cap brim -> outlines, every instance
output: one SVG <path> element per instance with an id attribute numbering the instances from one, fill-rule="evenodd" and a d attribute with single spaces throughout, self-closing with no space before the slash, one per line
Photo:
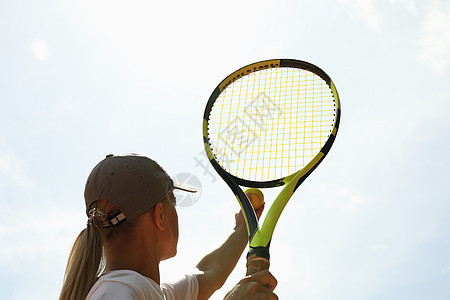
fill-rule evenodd
<path id="1" fill-rule="evenodd" d="M 186 192 L 195 193 L 197 192 L 197 188 L 189 185 L 184 184 L 180 184 L 178 183 L 174 185 L 174 189 L 176 189 L 181 190 Z"/>

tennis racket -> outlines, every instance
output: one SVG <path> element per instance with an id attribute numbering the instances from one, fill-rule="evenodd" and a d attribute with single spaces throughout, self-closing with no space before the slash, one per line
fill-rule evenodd
<path id="1" fill-rule="evenodd" d="M 213 167 L 234 193 L 241 207 L 247 226 L 249 241 L 249 251 L 247 257 L 247 275 L 269 268 L 269 247 L 276 224 L 285 206 L 295 191 L 322 161 L 329 151 L 335 139 L 340 119 L 340 103 L 336 88 L 332 80 L 325 72 L 315 65 L 302 61 L 290 59 L 277 59 L 254 63 L 237 70 L 222 81 L 211 94 L 204 111 L 203 136 L 206 153 Z M 260 228 L 259 223 L 252 205 L 240 186 L 259 188 L 284 187 L 272 204 Z"/>

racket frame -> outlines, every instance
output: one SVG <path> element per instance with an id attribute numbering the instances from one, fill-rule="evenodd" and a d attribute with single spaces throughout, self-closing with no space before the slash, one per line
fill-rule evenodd
<path id="1" fill-rule="evenodd" d="M 253 255 L 269 260 L 270 256 L 269 252 L 270 242 L 277 222 L 285 206 L 293 194 L 300 185 L 315 169 L 322 161 L 328 153 L 335 139 L 339 127 L 341 112 L 339 97 L 335 86 L 330 77 L 320 68 L 310 63 L 303 61 L 291 59 L 275 59 L 273 60 L 266 60 L 248 65 L 232 73 L 223 80 L 215 89 L 208 100 L 203 117 L 203 138 L 205 150 L 210 162 L 220 177 L 224 180 L 235 195 L 241 207 L 246 222 L 249 240 L 249 251 L 248 256 Z M 330 88 L 334 98 L 335 104 L 335 113 L 334 124 L 327 141 L 313 159 L 301 169 L 294 173 L 285 177 L 276 180 L 264 181 L 253 181 L 242 179 L 231 174 L 221 167 L 219 163 L 216 159 L 211 149 L 208 136 L 208 122 L 210 113 L 215 101 L 225 88 L 237 80 L 251 73 L 271 68 L 276 68 L 279 67 L 289 67 L 307 70 L 317 75 L 325 81 Z M 259 223 L 254 210 L 248 198 L 239 186 L 243 186 L 255 188 L 265 188 L 285 186 L 272 204 L 260 229 Z"/>

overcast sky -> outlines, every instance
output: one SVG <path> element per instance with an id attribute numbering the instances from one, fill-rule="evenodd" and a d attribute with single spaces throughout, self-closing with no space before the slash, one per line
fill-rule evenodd
<path id="1" fill-rule="evenodd" d="M 342 119 L 336 142 L 325 160 L 300 188 L 288 204 L 275 231 L 271 249 L 271 270 L 279 282 L 276 292 L 281 299 L 325 300 L 335 299 L 356 300 L 445 300 L 450 299 L 450 272 L 449 131 L 450 91 L 450 2 L 437 0 L 239 1 L 55 1 L 24 1 L 2 0 L 0 4 L 0 245 L 0 288 L 3 299 L 56 299 L 60 291 L 68 254 L 75 238 L 86 224 L 83 194 L 85 181 L 93 166 L 108 153 L 140 153 L 154 158 L 173 176 L 194 176 L 203 190 L 194 204 L 179 208 L 180 238 L 177 257 L 161 264 L 162 279 L 170 280 L 190 271 L 202 256 L 221 244 L 234 227 L 234 214 L 239 207 L 232 193 L 207 164 L 203 151 L 201 131 L 204 106 L 211 92 L 224 77 L 246 64 L 273 58 L 292 58 L 308 61 L 321 67 L 333 78 L 342 101 Z M 243 259 L 224 287 L 211 298 L 220 299 L 246 273 Z"/>

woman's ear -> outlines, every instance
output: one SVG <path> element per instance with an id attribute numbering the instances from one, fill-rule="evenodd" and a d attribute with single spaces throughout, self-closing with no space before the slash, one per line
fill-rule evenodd
<path id="1" fill-rule="evenodd" d="M 162 231 L 165 230 L 165 225 L 166 227 L 165 220 L 165 213 L 163 204 L 160 202 L 156 204 L 154 210 L 154 223 L 157 228 Z"/>

